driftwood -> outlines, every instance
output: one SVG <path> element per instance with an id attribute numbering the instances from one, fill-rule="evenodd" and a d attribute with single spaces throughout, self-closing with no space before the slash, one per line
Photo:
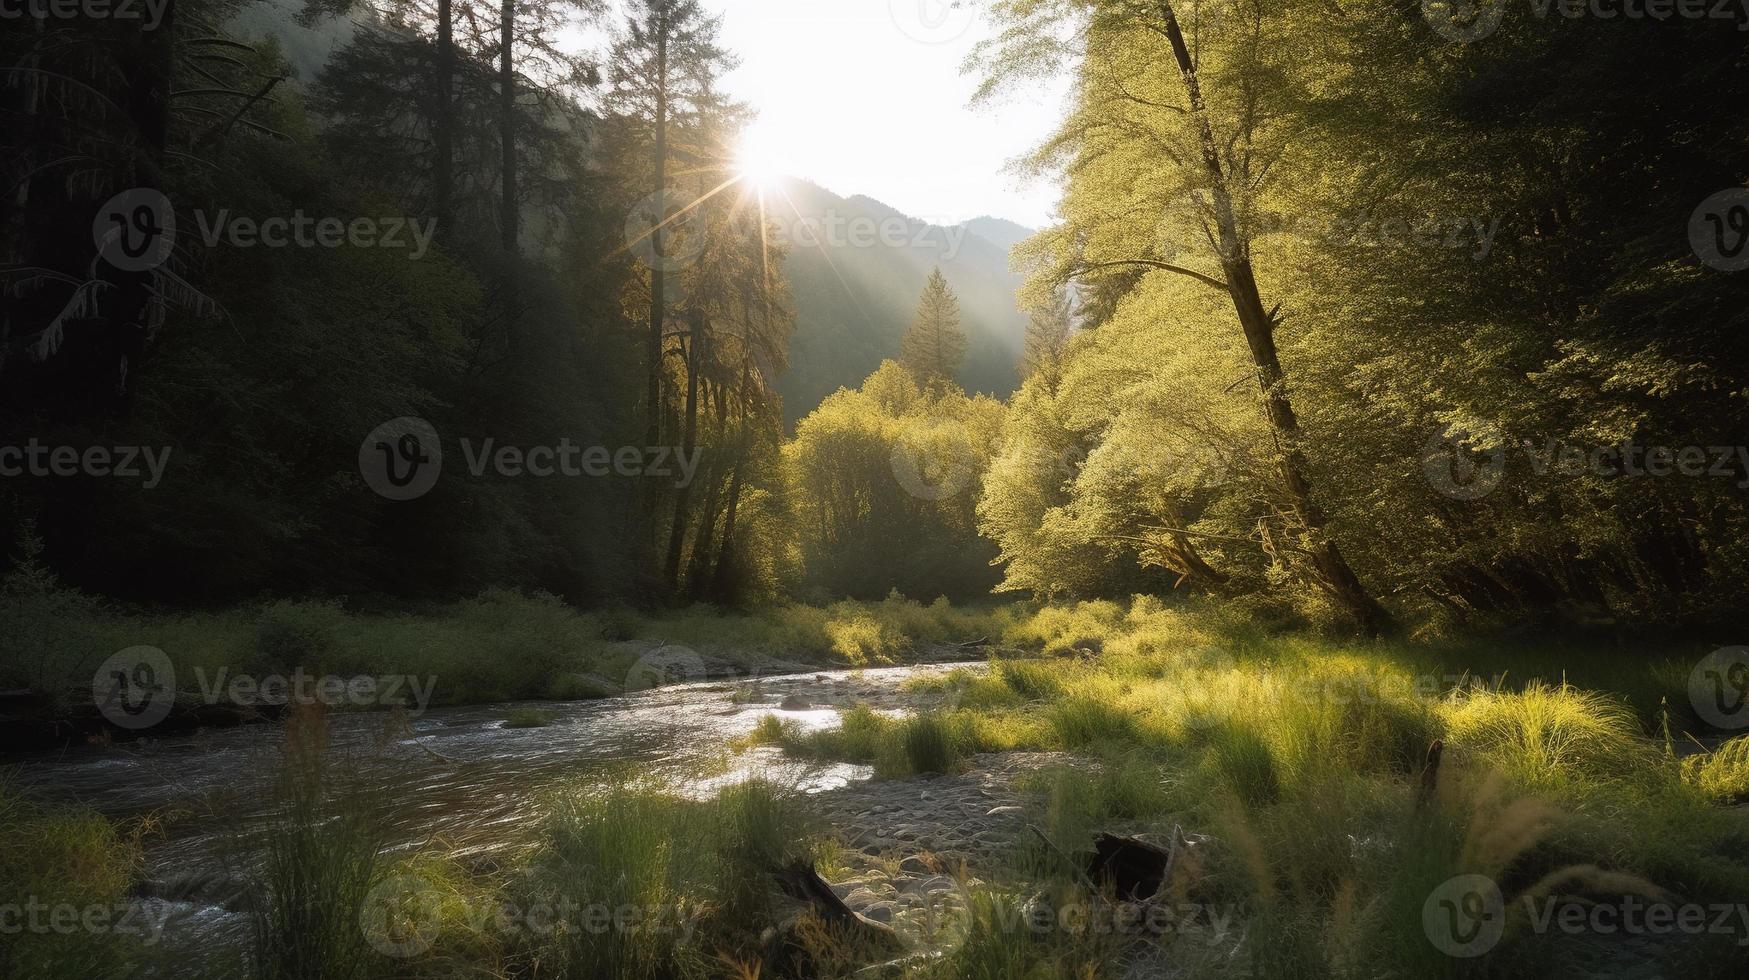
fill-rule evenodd
<path id="1" fill-rule="evenodd" d="M 773 871 L 779 888 L 787 895 L 808 905 L 806 912 L 765 933 L 762 960 L 769 975 L 781 977 L 815 977 L 829 971 L 822 967 L 846 965 L 891 956 L 904 947 L 892 927 L 868 918 L 850 908 L 808 861 L 798 860 Z"/>
<path id="2" fill-rule="evenodd" d="M 1100 833 L 1094 839 L 1094 854 L 1087 867 L 1086 876 L 1098 885 L 1102 891 L 1110 890 L 1120 901 L 1146 901 L 1163 895 L 1168 890 L 1179 856 L 1181 837 L 1180 828 L 1174 827 L 1171 848 L 1164 848 L 1139 838 Z"/>

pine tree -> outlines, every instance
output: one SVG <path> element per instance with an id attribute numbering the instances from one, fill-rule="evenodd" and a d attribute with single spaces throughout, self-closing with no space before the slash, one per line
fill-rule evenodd
<path id="1" fill-rule="evenodd" d="M 1023 382 L 1036 376 L 1050 389 L 1054 391 L 1061 379 L 1062 358 L 1072 329 L 1073 313 L 1071 298 L 1067 289 L 1058 289 L 1048 305 L 1033 311 L 1025 333 L 1020 373 Z"/>
<path id="2" fill-rule="evenodd" d="M 900 362 L 922 383 L 953 381 L 962 365 L 967 347 L 967 339 L 961 327 L 958 300 L 937 266 L 925 285 L 914 322 L 901 341 Z"/>

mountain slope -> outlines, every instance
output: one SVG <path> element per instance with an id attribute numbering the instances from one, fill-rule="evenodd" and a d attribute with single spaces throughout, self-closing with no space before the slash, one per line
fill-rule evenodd
<path id="1" fill-rule="evenodd" d="M 788 371 L 779 383 L 789 421 L 802 417 L 836 388 L 856 386 L 886 358 L 897 358 L 901 336 L 911 323 L 922 288 L 931 270 L 939 266 L 959 299 L 969 350 L 958 380 L 967 390 L 1006 395 L 1017 385 L 1016 366 L 1027 322 L 1014 301 L 1021 280 L 1009 268 L 1009 248 L 1032 232 L 1010 222 L 986 218 L 948 229 L 912 219 L 884 203 L 862 196 L 846 198 L 806 181 L 789 180 L 767 198 L 791 248 L 786 267 L 799 317 Z M 993 242 L 974 228 L 1002 239 Z"/>

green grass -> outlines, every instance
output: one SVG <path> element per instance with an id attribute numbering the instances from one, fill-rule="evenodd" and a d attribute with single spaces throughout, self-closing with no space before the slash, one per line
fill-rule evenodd
<path id="1" fill-rule="evenodd" d="M 1725 805 L 1749 804 L 1749 736 L 1740 736 L 1723 743 L 1710 752 L 1685 758 L 1682 764 L 1683 780 L 1703 794 L 1710 801 Z"/>
<path id="2" fill-rule="evenodd" d="M 17 650 L 0 665 L 0 688 L 27 688 L 57 700 L 90 690 L 91 674 L 112 653 L 141 644 L 162 649 L 175 667 L 179 687 L 194 691 L 202 674 L 211 682 L 223 672 L 259 677 L 301 669 L 311 674 L 351 677 L 399 675 L 434 681 L 432 702 L 439 705 L 535 700 L 585 700 L 619 694 L 652 643 L 684 648 L 751 670 L 773 657 L 831 668 L 903 662 L 936 644 L 999 636 L 1020 613 L 1008 606 L 966 609 L 893 597 L 879 602 L 838 602 L 824 608 L 789 604 L 740 615 L 701 605 L 647 616 L 620 606 L 594 611 L 577 610 L 550 596 L 493 589 L 474 599 L 414 614 L 364 612 L 323 601 L 278 601 L 220 612 L 144 615 L 118 610 L 58 585 L 33 566 L 9 573 L 0 586 L 0 630 Z"/>
<path id="3" fill-rule="evenodd" d="M 127 827 L 84 809 L 49 806 L 26 797 L 0 773 L 0 906 L 21 910 L 31 901 L 50 907 L 83 910 L 96 906 L 111 908 L 124 900 L 143 866 L 142 838 L 152 830 L 148 822 Z M 152 950 L 140 939 L 114 933 L 55 930 L 52 920 L 42 919 L 36 927 L 19 917 L 7 923 L 20 931 L 0 938 L 0 976 L 53 980 L 126 975 L 151 959 Z"/>
<path id="4" fill-rule="evenodd" d="M 629 928 L 571 929 L 554 935 L 543 959 L 562 978 L 663 978 L 721 974 L 720 952 L 744 958 L 755 955 L 759 931 L 774 919 L 771 870 L 789 859 L 814 857 L 813 829 L 797 797 L 767 782 L 749 781 L 708 802 L 687 801 L 637 783 L 581 788 L 559 793 L 542 825 L 527 879 L 516 888 L 523 899 L 583 909 L 638 909 L 641 924 Z"/>
<path id="5" fill-rule="evenodd" d="M 1519 921 L 1483 961 L 1454 960 L 1429 942 L 1421 911 L 1433 890 L 1455 875 L 1480 874 L 1497 880 L 1508 901 L 1567 890 L 1594 895 L 1670 892 L 1696 902 L 1739 901 L 1749 888 L 1749 812 L 1729 806 L 1749 794 L 1749 738 L 1678 763 L 1663 750 L 1661 702 L 1686 704 L 1685 672 L 1707 648 L 1598 652 L 1578 644 L 1357 642 L 1293 633 L 1140 601 L 1050 608 L 1012 624 L 1004 644 L 1057 652 L 1098 647 L 1098 657 L 995 663 L 986 677 L 963 672 L 917 686 L 958 696 L 953 708 L 931 719 L 960 751 L 1071 750 L 1079 759 L 1035 782 L 1044 795 L 1030 819 L 1055 845 L 1024 841 L 1010 857 L 1018 894 L 1072 886 L 1094 830 L 1167 834 L 1174 826 L 1210 835 L 1197 854 L 1196 899 L 1241 910 L 1247 941 L 1242 947 L 1175 944 L 1171 960 L 1189 976 L 1547 976 L 1560 956 Z M 998 940 L 1003 915 L 991 904 L 975 926 L 985 938 L 957 948 L 940 976 L 1045 976 L 1062 964 L 1059 938 Z M 845 713 L 845 730 L 784 744 L 792 751 L 868 760 L 891 754 L 900 723 L 862 710 Z M 1446 743 L 1436 793 L 1424 799 L 1417 786 L 1430 744 Z M 1692 723 L 1675 710 L 1672 739 Z"/>
<path id="6" fill-rule="evenodd" d="M 347 776 L 347 767 L 330 756 L 326 743 L 326 726 L 320 711 L 295 712 L 286 727 L 286 742 L 266 821 L 259 827 L 239 828 L 236 835 L 239 863 L 258 855 L 262 890 L 249 912 L 252 930 L 251 973 L 259 980 L 348 980 L 369 976 L 376 959 L 359 924 L 374 888 L 383 880 L 386 863 L 382 853 L 388 838 L 375 798 Z"/>

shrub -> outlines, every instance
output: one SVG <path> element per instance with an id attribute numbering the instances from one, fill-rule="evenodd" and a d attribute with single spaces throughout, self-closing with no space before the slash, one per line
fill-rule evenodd
<path id="1" fill-rule="evenodd" d="M 1000 660 L 993 663 L 992 672 L 1007 687 L 1022 698 L 1028 700 L 1046 700 L 1059 696 L 1063 690 L 1063 684 L 1058 670 L 1050 665 L 1038 662 Z"/>
<path id="2" fill-rule="evenodd" d="M 942 773 L 950 771 L 958 757 L 952 731 L 942 715 L 932 712 L 924 712 L 906 718 L 899 726 L 899 738 L 908 771 L 914 773 Z"/>
<path id="3" fill-rule="evenodd" d="M 1078 748 L 1102 742 L 1123 742 L 1133 738 L 1136 731 L 1135 716 L 1123 706 L 1092 693 L 1075 692 L 1050 705 L 1046 712 L 1046 717 L 1061 745 L 1068 748 Z"/>
<path id="4" fill-rule="evenodd" d="M 1740 736 L 1723 743 L 1711 752 L 1686 758 L 1682 762 L 1682 777 L 1685 783 L 1696 788 L 1711 802 L 1726 805 L 1738 805 L 1749 801 L 1749 736 Z"/>
<path id="5" fill-rule="evenodd" d="M 1610 696 L 1565 685 L 1555 687 L 1534 680 L 1520 692 L 1469 688 L 1453 695 L 1444 705 L 1448 744 L 1473 752 L 1528 785 L 1554 785 L 1582 779 L 1609 781 L 1633 771 L 1646 771 L 1651 751 L 1631 710 Z"/>

